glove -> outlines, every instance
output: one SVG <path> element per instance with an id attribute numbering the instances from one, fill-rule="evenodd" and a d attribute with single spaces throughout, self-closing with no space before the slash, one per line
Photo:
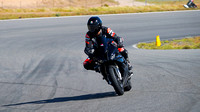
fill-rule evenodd
<path id="1" fill-rule="evenodd" d="M 89 54 L 93 54 L 94 53 L 94 49 L 93 48 L 89 48 L 88 51 Z"/>
<path id="2" fill-rule="evenodd" d="M 119 43 L 118 42 L 117 47 L 120 48 L 124 47 L 123 43 Z"/>
<path id="3" fill-rule="evenodd" d="M 117 42 L 117 47 L 119 48 L 124 47 L 123 42 L 124 41 L 122 37 L 118 37 L 113 41 Z"/>
<path id="4" fill-rule="evenodd" d="M 88 56 L 91 60 L 93 58 L 94 50 L 95 49 L 88 48 L 86 47 L 84 51 Z"/>

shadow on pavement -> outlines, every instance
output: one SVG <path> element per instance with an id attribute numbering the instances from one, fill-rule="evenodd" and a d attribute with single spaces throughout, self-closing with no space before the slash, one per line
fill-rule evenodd
<path id="1" fill-rule="evenodd" d="M 2 105 L 6 107 L 7 106 L 15 106 L 29 104 L 41 104 L 54 103 L 65 102 L 72 101 L 76 101 L 89 100 L 98 99 L 110 97 L 115 97 L 116 95 L 116 93 L 114 92 L 104 92 L 106 93 L 102 93 L 90 94 L 77 96 L 67 97 L 60 97 L 52 99 L 42 100 L 28 102 L 16 103 L 14 104 Z"/>

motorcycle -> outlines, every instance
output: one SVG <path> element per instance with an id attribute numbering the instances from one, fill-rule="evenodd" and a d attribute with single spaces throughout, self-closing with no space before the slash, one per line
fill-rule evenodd
<path id="1" fill-rule="evenodd" d="M 193 1 L 189 1 L 186 5 L 182 5 L 186 8 L 197 8 L 197 6 Z"/>
<path id="2" fill-rule="evenodd" d="M 96 65 L 95 69 L 98 69 L 101 74 L 102 74 L 104 78 L 108 83 L 108 84 L 112 85 L 115 91 L 118 95 L 123 95 L 125 90 L 126 91 L 132 90 L 130 89 L 132 88 L 131 81 L 131 77 L 126 60 L 124 58 L 119 52 L 117 47 L 117 43 L 112 40 L 114 39 L 108 38 L 107 39 L 105 34 L 104 36 L 98 37 L 95 45 L 97 49 L 96 49 L 94 53 L 95 55 Z"/>

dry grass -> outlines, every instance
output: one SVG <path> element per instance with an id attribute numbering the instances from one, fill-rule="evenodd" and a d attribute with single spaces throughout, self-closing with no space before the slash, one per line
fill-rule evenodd
<path id="1" fill-rule="evenodd" d="M 157 47 L 156 44 L 156 42 L 144 43 L 140 43 L 136 46 L 139 48 L 144 49 L 163 49 L 161 50 L 170 49 L 200 49 L 200 36 L 196 36 L 198 37 L 194 37 L 179 39 L 169 40 L 161 41 L 162 45 L 162 46 Z"/>
<path id="2" fill-rule="evenodd" d="M 46 7 L 44 8 L 61 7 L 99 7 L 106 4 L 109 5 L 115 5 L 118 3 L 113 0 L 0 0 L 0 8 L 11 8 L 9 9 L 18 8 L 42 8 Z"/>
<path id="3" fill-rule="evenodd" d="M 136 6 L 128 7 L 129 6 L 121 7 L 80 7 L 69 7 L 51 8 L 32 8 L 10 9 L 0 8 L 0 19 L 4 20 L 5 19 L 13 19 L 24 18 L 43 17 L 53 17 L 64 16 L 83 15 L 87 15 L 106 14 L 110 14 L 127 13 L 131 13 L 146 12 L 165 11 L 185 10 L 192 10 L 190 9 L 185 9 L 183 6 L 183 4 L 163 4 L 161 5 Z M 199 10 L 199 8 L 195 8 L 197 9 L 191 9 L 194 10 Z M 111 1 L 110 2 L 113 0 L 106 0 L 107 2 Z M 91 0 L 91 4 L 93 0 Z M 200 4 L 196 4 L 199 6 Z M 80 1 L 82 0 L 78 0 Z"/>

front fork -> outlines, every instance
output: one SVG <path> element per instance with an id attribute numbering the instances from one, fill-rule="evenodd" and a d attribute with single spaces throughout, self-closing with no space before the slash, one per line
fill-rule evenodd
<path id="1" fill-rule="evenodd" d="M 100 69 L 102 76 L 103 74 L 103 80 L 104 78 L 107 82 L 107 83 L 111 85 L 111 81 L 109 79 L 107 74 L 109 74 L 105 71 L 107 71 L 106 68 L 106 66 L 101 66 Z M 118 80 L 123 81 L 123 78 L 119 68 L 118 65 L 115 64 L 116 69 L 114 70 L 116 71 Z"/>
<path id="2" fill-rule="evenodd" d="M 116 69 L 117 75 L 120 81 L 122 80 L 122 76 L 118 66 L 116 64 Z"/>

